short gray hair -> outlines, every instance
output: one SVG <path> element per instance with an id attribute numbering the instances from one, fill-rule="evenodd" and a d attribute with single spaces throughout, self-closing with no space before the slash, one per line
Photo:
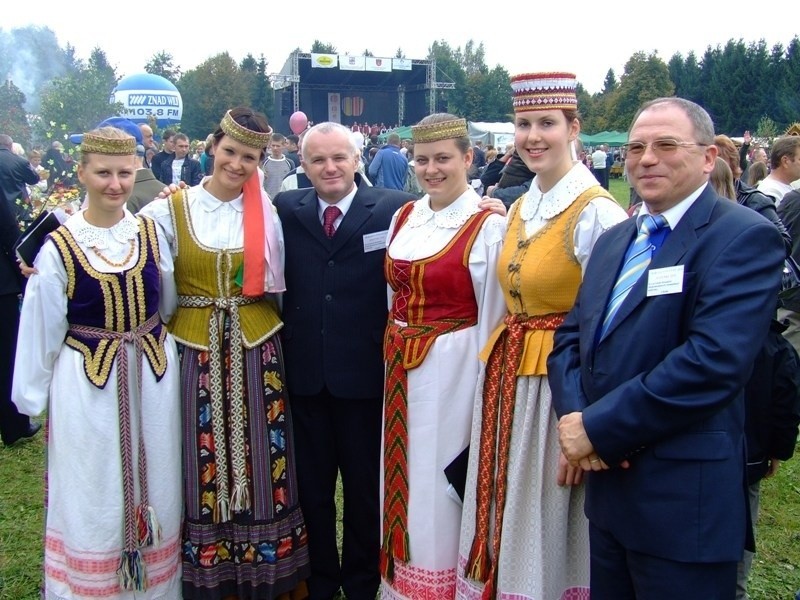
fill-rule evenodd
<path id="1" fill-rule="evenodd" d="M 301 153 L 309 137 L 316 133 L 327 134 L 337 131 L 341 132 L 346 137 L 351 148 L 354 156 L 361 155 L 352 134 L 351 130 L 341 124 L 333 122 L 322 122 L 305 131 L 303 135 L 300 149 Z"/>
<path id="2" fill-rule="evenodd" d="M 703 144 L 710 145 L 714 145 L 714 125 L 710 116 L 704 108 L 697 104 L 687 99 L 676 97 L 662 97 L 647 102 L 639 108 L 632 121 L 631 130 L 642 113 L 651 108 L 661 105 L 668 105 L 675 106 L 682 110 L 687 116 L 692 124 L 695 132 L 696 142 Z"/>

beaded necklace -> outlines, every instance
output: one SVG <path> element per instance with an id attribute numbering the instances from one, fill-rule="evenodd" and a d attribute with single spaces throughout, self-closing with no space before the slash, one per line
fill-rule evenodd
<path id="1" fill-rule="evenodd" d="M 91 248 L 95 255 L 99 258 L 105 263 L 111 267 L 120 268 L 127 264 L 133 256 L 135 249 L 136 242 L 135 239 L 130 239 L 130 248 L 128 253 L 122 261 L 118 263 L 111 260 L 104 256 L 101 252 L 97 247 L 93 246 Z"/>

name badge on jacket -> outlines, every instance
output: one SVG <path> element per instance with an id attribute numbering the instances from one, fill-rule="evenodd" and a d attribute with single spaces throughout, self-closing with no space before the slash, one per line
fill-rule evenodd
<path id="1" fill-rule="evenodd" d="M 363 235 L 364 252 L 366 253 L 378 250 L 385 250 L 387 244 L 388 228 L 387 230 L 366 234 Z"/>
<path id="2" fill-rule="evenodd" d="M 678 293 L 683 292 L 684 270 L 684 265 L 677 265 L 677 266 L 655 269 L 648 271 L 647 291 L 646 293 L 647 297 Z"/>

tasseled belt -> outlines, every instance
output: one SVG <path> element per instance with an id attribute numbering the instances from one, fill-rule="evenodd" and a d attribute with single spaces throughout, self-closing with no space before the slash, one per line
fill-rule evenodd
<path id="1" fill-rule="evenodd" d="M 128 381 L 129 369 L 126 342 L 134 345 L 139 397 L 141 399 L 142 364 L 144 349 L 142 340 L 144 335 L 149 333 L 161 323 L 160 316 L 156 313 L 135 329 L 125 332 L 119 332 L 82 325 L 70 325 L 69 332 L 85 338 L 101 340 L 118 340 L 122 342 L 116 350 L 118 407 L 120 428 L 120 440 L 124 510 L 124 547 L 117 572 L 122 590 L 143 591 L 147 590 L 147 573 L 138 548 L 159 545 L 161 533 L 154 509 L 149 505 L 147 478 L 147 466 L 142 423 L 142 410 L 137 410 L 138 446 L 138 478 L 140 494 L 140 503 L 135 506 L 133 472 L 133 455 L 130 402 Z"/>
<path id="2" fill-rule="evenodd" d="M 214 307 L 209 322 L 209 359 L 212 429 L 216 462 L 216 475 L 217 501 L 214 508 L 214 523 L 230 521 L 231 511 L 238 512 L 249 510 L 251 505 L 246 465 L 246 442 L 244 428 L 245 411 L 244 402 L 244 340 L 239 315 L 239 307 L 261 301 L 264 297 L 235 296 L 214 298 L 209 297 L 180 295 L 177 306 L 193 308 Z M 230 315 L 230 358 L 231 402 L 229 422 L 231 455 L 233 471 L 233 491 L 229 493 L 228 484 L 228 463 L 223 402 L 224 394 L 224 365 L 222 359 L 222 333 L 225 314 Z"/>
<path id="3" fill-rule="evenodd" d="M 507 487 L 507 476 L 512 425 L 515 405 L 517 374 L 525 345 L 525 332 L 533 330 L 555 330 L 564 321 L 565 313 L 556 313 L 548 315 L 530 317 L 525 314 L 510 314 L 505 317 L 506 328 L 497 339 L 487 362 L 483 393 L 482 415 L 479 451 L 475 532 L 465 571 L 466 576 L 474 580 L 485 583 L 481 600 L 492 600 L 495 596 L 497 572 L 497 559 L 500 547 L 504 509 Z M 489 530 L 491 502 L 494 494 L 495 502 L 494 535 L 492 541 L 492 552 L 489 554 Z M 495 462 L 498 470 L 495 475 Z"/>
<path id="4" fill-rule="evenodd" d="M 410 561 L 410 551 L 408 529 L 408 504 L 409 498 L 407 452 L 408 443 L 407 398 L 408 371 L 417 367 L 421 364 L 436 338 L 442 335 L 474 326 L 477 319 L 448 319 L 412 325 L 399 325 L 391 320 L 387 328 L 384 343 L 384 354 L 386 362 L 386 375 L 384 409 L 384 467 L 383 542 L 380 554 L 380 567 L 382 575 L 389 581 L 393 580 L 395 560 Z"/>

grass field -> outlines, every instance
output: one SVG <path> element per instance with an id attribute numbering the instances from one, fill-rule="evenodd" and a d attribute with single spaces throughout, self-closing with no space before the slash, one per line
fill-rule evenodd
<path id="1" fill-rule="evenodd" d="M 0 447 L 0 600 L 38 600 L 41 576 L 43 520 L 43 482 L 44 446 L 42 434 L 35 439 L 12 448 Z M 750 585 L 751 600 L 794 600 L 794 592 L 800 588 L 800 462 L 793 460 L 782 465 L 776 477 L 762 484 L 762 509 L 758 534 L 758 553 L 754 562 Z"/>

